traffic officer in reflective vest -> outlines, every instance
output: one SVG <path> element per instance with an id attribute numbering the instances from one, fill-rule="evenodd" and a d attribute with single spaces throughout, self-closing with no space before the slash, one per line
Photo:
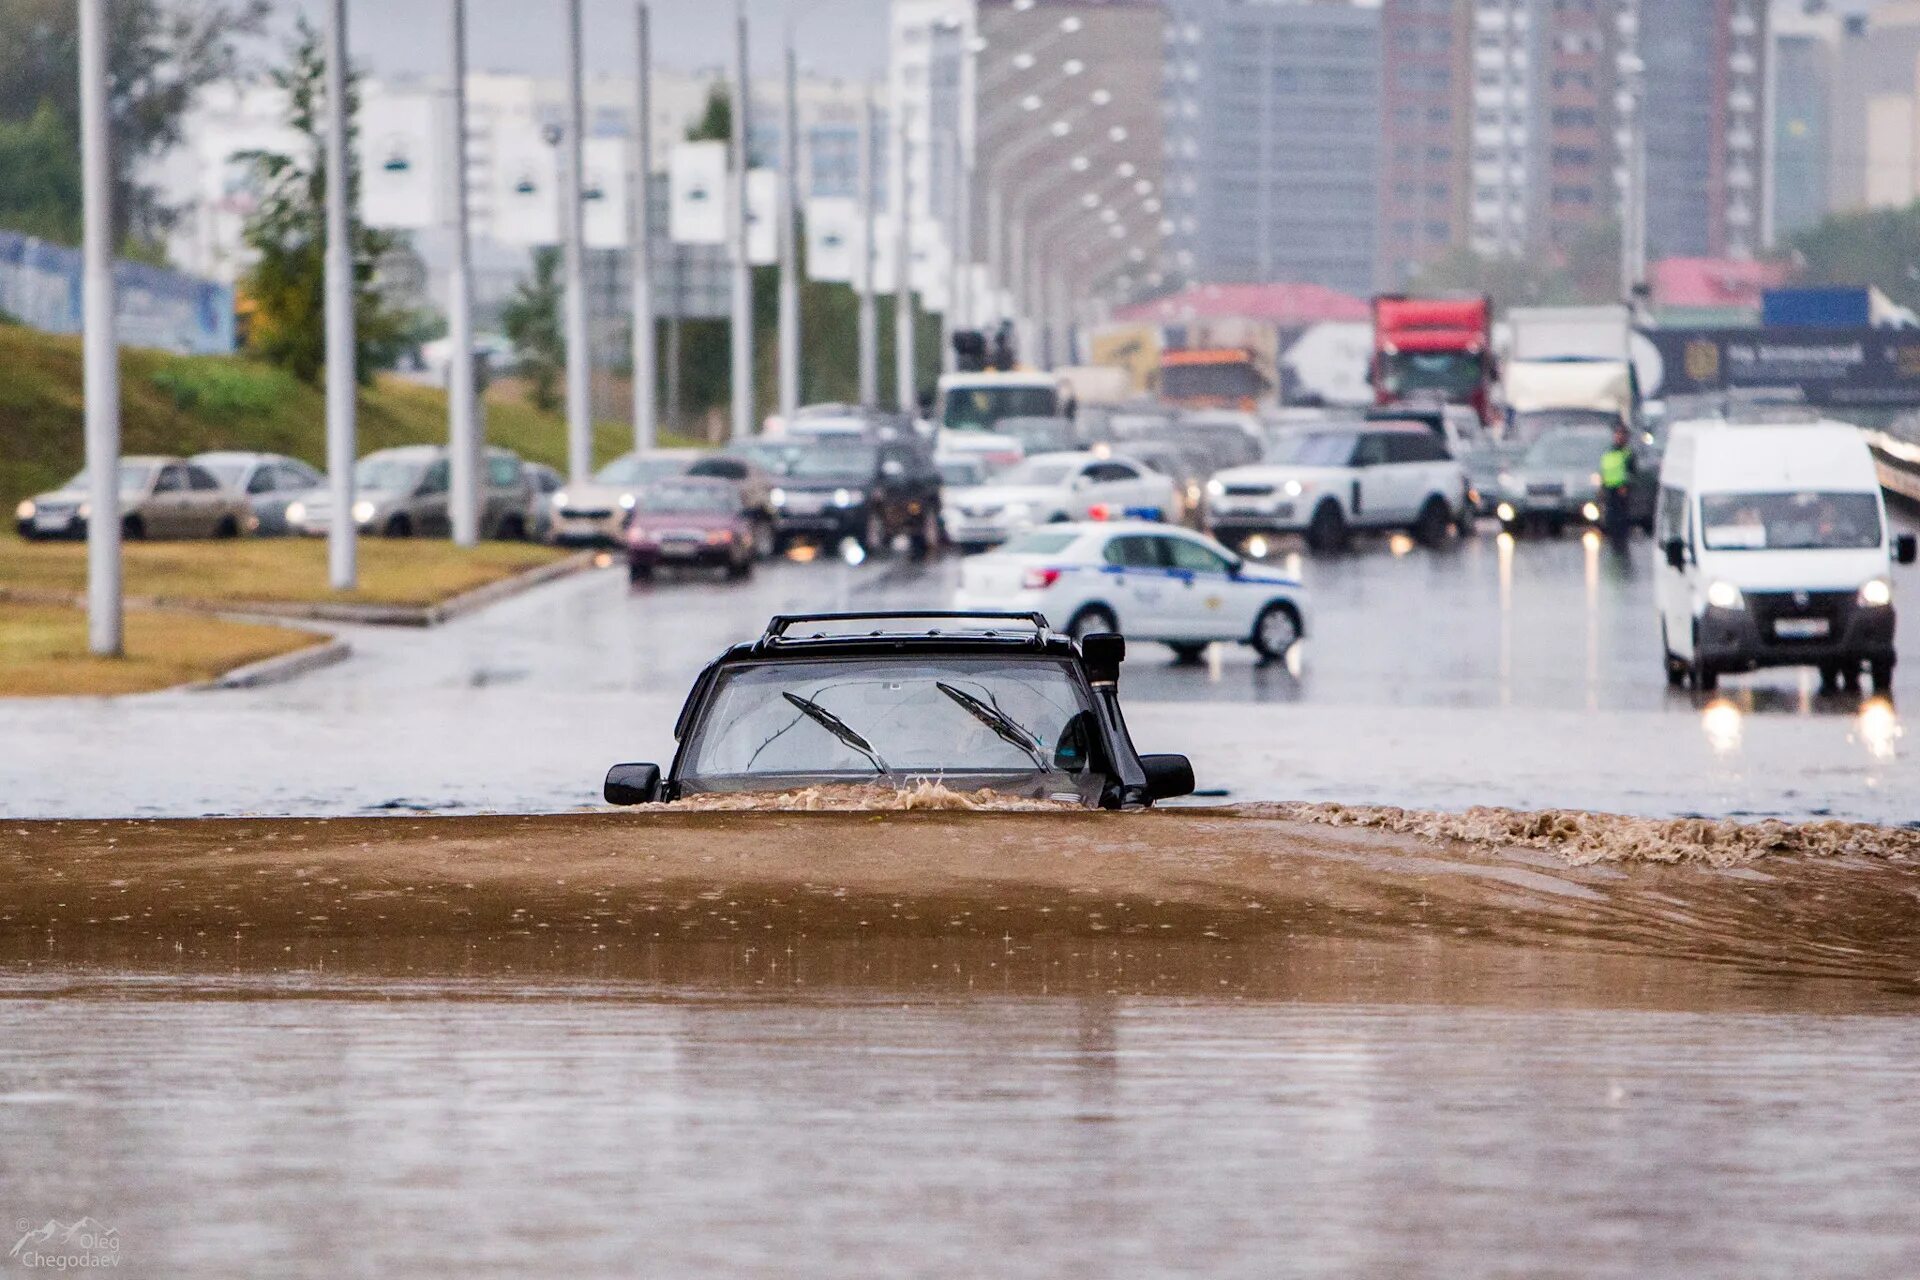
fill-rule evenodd
<path id="1" fill-rule="evenodd" d="M 1636 466 L 1627 428 L 1624 424 L 1615 428 L 1612 445 L 1600 458 L 1600 474 L 1603 502 L 1603 526 L 1606 537 L 1617 547 L 1624 549 L 1628 540 L 1631 524 L 1629 493 Z"/>

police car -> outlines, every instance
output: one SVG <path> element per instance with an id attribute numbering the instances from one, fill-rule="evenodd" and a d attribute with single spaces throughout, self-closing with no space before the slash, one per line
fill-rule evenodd
<path id="1" fill-rule="evenodd" d="M 998 550 L 966 559 L 955 601 L 956 609 L 1035 611 L 1077 639 L 1109 631 L 1165 644 L 1187 661 L 1198 657 L 1209 642 L 1247 643 L 1266 659 L 1282 658 L 1305 633 L 1306 596 L 1300 582 L 1248 563 L 1208 537 L 1167 525 L 1142 521 L 1049 524 L 1018 536 Z"/>

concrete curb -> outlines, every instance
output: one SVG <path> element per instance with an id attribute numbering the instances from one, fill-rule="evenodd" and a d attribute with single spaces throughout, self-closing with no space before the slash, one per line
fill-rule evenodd
<path id="1" fill-rule="evenodd" d="M 592 552 L 584 552 L 486 585 L 434 605 L 402 605 L 301 602 L 213 601 L 156 597 L 127 597 L 123 604 L 129 609 L 182 612 L 218 616 L 244 615 L 253 619 L 292 620 L 380 626 L 431 627 L 486 607 L 543 584 L 591 568 L 594 558 Z M 84 608 L 85 594 L 0 586 L 0 601 Z"/>
<path id="2" fill-rule="evenodd" d="M 179 687 L 185 691 L 196 692 L 259 688 L 287 682 L 305 674 L 338 664 L 351 656 L 351 647 L 346 641 L 335 638 L 324 643 L 242 666 L 212 679 Z"/>

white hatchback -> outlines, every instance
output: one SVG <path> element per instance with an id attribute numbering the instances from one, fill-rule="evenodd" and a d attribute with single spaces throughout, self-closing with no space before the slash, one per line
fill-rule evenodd
<path id="1" fill-rule="evenodd" d="M 1306 594 L 1300 582 L 1249 564 L 1210 538 L 1163 524 L 1130 521 L 1057 524 L 1031 530 L 998 550 L 964 560 L 955 609 L 1037 611 L 1052 625 L 1078 638 L 1104 631 L 1164 643 L 1185 659 L 1197 658 L 1210 642 L 1248 643 L 1264 658 L 1281 659 L 1305 633 Z"/>

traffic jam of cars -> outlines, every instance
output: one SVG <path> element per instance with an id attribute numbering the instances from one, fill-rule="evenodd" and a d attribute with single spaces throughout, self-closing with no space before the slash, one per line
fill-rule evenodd
<path id="1" fill-rule="evenodd" d="M 1659 551 L 1659 627 L 1670 681 L 1709 691 L 1723 674 L 1786 664 L 1814 667 L 1824 688 L 1890 685 L 1894 660 L 1891 566 L 1912 559 L 1912 539 L 1891 531 L 1860 430 L 1830 421 L 1792 430 L 1713 405 L 1698 413 L 1642 399 L 1624 345 L 1625 322 L 1603 308 L 1515 309 L 1505 358 L 1493 360 L 1485 301 L 1378 299 L 1371 405 L 1256 410 L 1252 401 L 1190 393 L 1235 371 L 1227 359 L 1174 362 L 1161 397 L 1089 395 L 1082 370 L 957 372 L 941 376 L 924 417 L 839 403 L 809 405 L 757 436 L 718 447 L 655 448 L 621 455 L 578 483 L 498 447 L 483 452 L 479 524 L 484 538 L 538 540 L 621 558 L 636 590 L 678 571 L 739 584 L 767 560 L 862 562 L 891 555 L 963 557 L 942 602 L 962 611 L 1031 614 L 1071 641 L 1117 632 L 1194 662 L 1213 644 L 1244 645 L 1264 661 L 1292 661 L 1312 622 L 1298 556 L 1339 557 L 1373 534 L 1432 549 L 1490 526 L 1515 543 L 1579 530 L 1625 549 L 1630 535 L 1652 535 Z M 324 536 L 334 519 L 327 477 L 297 457 L 224 451 L 187 458 L 126 457 L 120 471 L 124 534 L 135 539 Z M 448 536 L 452 461 L 444 446 L 416 445 L 370 452 L 355 465 L 351 519 L 363 534 L 388 538 Z M 83 538 L 89 517 L 85 475 L 19 503 L 16 529 L 27 539 Z M 1744 471 L 1729 458 L 1779 459 Z"/>

